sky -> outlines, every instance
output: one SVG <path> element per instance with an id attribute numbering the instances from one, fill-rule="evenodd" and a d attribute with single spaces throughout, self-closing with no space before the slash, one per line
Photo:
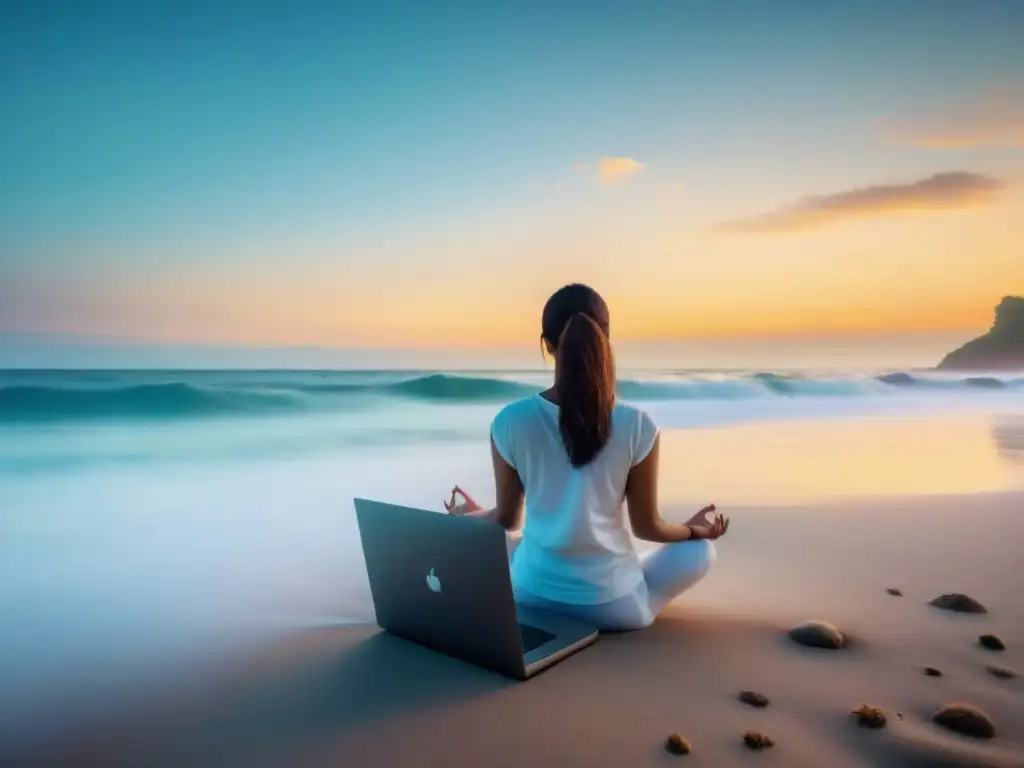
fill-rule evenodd
<path id="1" fill-rule="evenodd" d="M 1024 291 L 1024 4 L 1015 0 L 864 0 L 858 3 L 752 2 L 361 2 L 13 0 L 0 8 L 0 338 L 110 340 L 118 343 L 419 349 L 536 344 L 542 302 L 564 282 L 588 281 L 610 301 L 615 339 L 638 342 L 850 338 L 983 332 L 1000 297 Z"/>

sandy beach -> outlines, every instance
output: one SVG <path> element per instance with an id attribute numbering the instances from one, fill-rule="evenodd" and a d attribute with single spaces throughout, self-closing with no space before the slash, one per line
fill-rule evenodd
<path id="1" fill-rule="evenodd" d="M 1024 766 L 1024 680 L 996 678 L 987 667 L 1024 672 L 1024 593 L 1020 592 L 1024 494 L 996 494 L 851 500 L 807 506 L 744 507 L 731 510 L 734 522 L 714 572 L 647 631 L 602 637 L 591 647 L 526 683 L 515 683 L 380 633 L 371 625 L 300 630 L 199 678 L 187 675 L 137 701 L 130 715 L 124 713 L 9 759 L 4 765 L 373 766 L 671 765 L 886 766 Z M 996 728 L 992 740 L 960 736 L 931 722 L 937 708 L 956 701 L 982 708 Z M 846 634 L 849 646 L 838 650 L 808 649 L 791 642 L 786 631 L 805 620 L 826 620 Z M 984 615 L 955 614 L 928 605 L 936 595 L 965 592 L 988 607 Z M 888 718 L 884 729 L 859 728 L 850 712 L 862 704 L 880 708 Z M 752 729 L 771 737 L 775 746 L 756 754 L 744 746 L 743 734 Z M 677 757 L 665 751 L 666 738 L 675 731 L 692 744 L 692 754 Z M 771 703 L 760 710 L 737 700 L 744 689 L 762 693 Z M 1007 648 L 998 652 L 979 647 L 978 637 L 987 632 L 1001 637 Z M 924 667 L 940 669 L 941 677 L 927 676 Z"/>
<path id="2" fill-rule="evenodd" d="M 1024 2 L 0 2 L 0 768 L 1024 768 Z M 652 626 L 626 634 L 529 626 L 501 650 L 506 669 L 551 666 L 522 683 L 386 633 L 378 625 L 363 545 L 406 570 L 373 575 L 382 623 L 491 646 L 483 631 L 516 632 L 486 607 L 504 587 L 503 534 L 521 598 L 599 603 L 575 612 L 600 626 Z M 493 521 L 494 559 L 430 526 L 491 523 L 428 517 L 459 506 Z M 355 499 L 412 508 L 411 524 L 356 518 Z"/>

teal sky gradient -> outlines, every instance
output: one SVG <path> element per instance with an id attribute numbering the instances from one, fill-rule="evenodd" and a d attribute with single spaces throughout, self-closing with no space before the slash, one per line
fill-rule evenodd
<path id="1" fill-rule="evenodd" d="M 435 2 L 150 2 L 85 0 L 69 3 L 38 0 L 0 5 L 0 304 L 0 331 L 86 330 L 106 291 L 117 293 L 119 276 L 241 270 L 258 263 L 300 268 L 326 258 L 358 276 L 369 267 L 402 269 L 453 237 L 512 236 L 526 223 L 556 240 L 574 226 L 602 227 L 609 198 L 579 167 L 607 154 L 640 158 L 650 184 L 618 194 L 615 207 L 638 230 L 665 214 L 652 204 L 654 185 L 684 185 L 689 204 L 673 215 L 678 226 L 695 226 L 773 208 L 804 196 L 968 165 L 976 172 L 997 172 L 1020 159 L 1014 149 L 951 153 L 942 158 L 884 139 L 886 126 L 949 110 L 996 89 L 1020 86 L 1024 65 L 1024 2 L 869 0 L 855 3 L 764 2 Z M 82 310 L 73 309 L 76 278 L 95 300 Z M 41 320 L 66 312 L 61 329 Z"/>

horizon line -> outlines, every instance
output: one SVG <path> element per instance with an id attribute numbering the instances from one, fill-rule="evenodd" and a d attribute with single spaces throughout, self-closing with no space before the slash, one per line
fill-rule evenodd
<path id="1" fill-rule="evenodd" d="M 246 342 L 190 339 L 147 339 L 89 334 L 41 332 L 0 332 L 0 344 L 34 344 L 91 347 L 114 346 L 124 348 L 151 349 L 197 349 L 351 352 L 404 352 L 532 349 L 538 345 L 540 336 L 530 341 L 496 340 L 492 342 L 461 343 L 454 340 L 425 344 L 349 344 Z M 805 343 L 837 340 L 879 340 L 901 338 L 931 337 L 960 334 L 980 334 L 986 332 L 991 325 L 937 327 L 932 329 L 893 329 L 831 330 L 813 333 L 798 332 L 742 334 L 619 336 L 612 334 L 612 343 L 629 345 L 679 343 L 734 343 L 748 341 L 769 342 L 773 341 Z"/>

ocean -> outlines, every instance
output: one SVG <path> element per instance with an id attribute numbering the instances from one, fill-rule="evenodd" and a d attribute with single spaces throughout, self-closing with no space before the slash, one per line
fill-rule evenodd
<path id="1" fill-rule="evenodd" d="M 407 371 L 221 371 L 9 370 L 0 372 L 0 478 L 52 484 L 71 473 L 111 470 L 138 472 L 144 469 L 242 467 L 249 462 L 333 459 L 340 470 L 372 449 L 386 468 L 386 456 L 410 450 L 452 450 L 486 441 L 488 422 L 502 404 L 549 387 L 552 375 L 546 371 L 467 372 Z M 1024 398 L 1024 376 L 990 375 L 961 376 L 924 371 L 845 372 L 704 370 L 627 372 L 619 381 L 619 397 L 646 406 L 664 428 L 690 428 L 774 419 L 842 417 L 866 413 L 997 406 Z"/>
<path id="2" fill-rule="evenodd" d="M 290 627 L 371 619 L 372 615 L 351 501 L 357 495 L 438 509 L 455 482 L 491 501 L 490 458 L 486 442 L 489 421 L 503 404 L 549 387 L 551 371 L 346 371 L 0 370 L 0 659 L 0 719 L 9 736 L 68 703 L 68 689 L 95 691 L 130 672 L 155 675 L 161 661 L 190 655 L 209 660 L 236 647 L 241 637 L 256 638 Z M 963 375 L 924 370 L 622 370 L 619 395 L 648 409 L 665 432 L 713 434 L 758 426 L 762 440 L 782 424 L 979 414 L 1015 418 L 1024 413 L 1024 375 Z M 679 476 L 665 484 L 668 502 L 691 500 L 682 484 L 709 484 L 692 498 L 722 502 L 731 483 L 712 478 L 715 466 L 728 465 L 736 479 L 746 474 L 738 459 L 746 442 L 708 448 L 699 477 L 676 472 L 672 453 L 663 472 Z M 1022 455 L 1018 420 L 1000 438 L 1013 463 Z M 884 457 L 888 448 L 879 437 L 865 449 Z M 964 461 L 957 457 L 938 470 L 948 477 Z M 751 499 L 769 490 L 748 486 Z"/>

